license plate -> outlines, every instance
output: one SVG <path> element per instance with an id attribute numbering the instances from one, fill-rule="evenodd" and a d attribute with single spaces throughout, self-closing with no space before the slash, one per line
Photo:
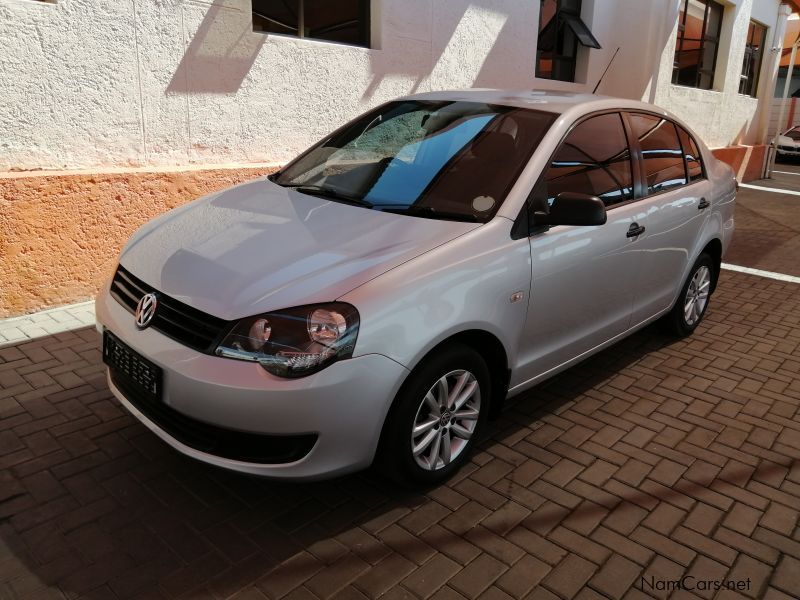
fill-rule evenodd
<path id="1" fill-rule="evenodd" d="M 103 361 L 110 369 L 114 378 L 118 380 L 127 388 L 151 400 L 160 400 L 161 392 L 162 369 L 143 357 L 121 341 L 109 331 L 105 331 L 103 335 Z"/>

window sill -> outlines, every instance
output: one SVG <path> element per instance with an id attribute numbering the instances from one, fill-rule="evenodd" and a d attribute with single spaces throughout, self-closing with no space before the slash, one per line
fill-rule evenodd
<path id="1" fill-rule="evenodd" d="M 368 46 L 359 45 L 314 38 L 300 37 L 256 30 L 252 30 L 253 34 L 265 36 L 269 39 L 280 40 L 280 42 L 290 41 L 293 42 L 308 43 L 316 45 L 320 44 L 328 46 L 335 46 L 343 48 L 362 50 L 368 51 L 375 49 Z M 22 0 L 28 2 L 32 0 Z"/>
<path id="2" fill-rule="evenodd" d="M 714 89 L 706 89 L 684 85 L 671 83 L 670 86 L 673 88 L 677 88 L 683 90 L 691 90 L 695 91 L 699 93 L 708 93 L 720 95 L 724 93 L 720 90 Z"/>

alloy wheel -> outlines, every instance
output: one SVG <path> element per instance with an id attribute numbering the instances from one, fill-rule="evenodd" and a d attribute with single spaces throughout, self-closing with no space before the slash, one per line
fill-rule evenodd
<path id="1" fill-rule="evenodd" d="M 413 424 L 411 435 L 411 447 L 414 459 L 418 466 L 429 471 L 434 471 L 444 468 L 458 458 L 464 451 L 477 426 L 480 413 L 481 396 L 479 383 L 475 375 L 467 370 L 455 370 L 440 378 L 425 395 L 418 408 Z"/>
<path id="2" fill-rule="evenodd" d="M 700 320 L 707 305 L 710 291 L 711 281 L 711 274 L 710 269 L 703 264 L 695 273 L 691 280 L 687 289 L 684 305 L 684 317 L 687 324 L 692 327 Z"/>

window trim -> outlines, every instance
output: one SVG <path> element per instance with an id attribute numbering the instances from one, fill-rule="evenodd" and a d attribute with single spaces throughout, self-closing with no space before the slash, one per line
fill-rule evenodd
<path id="1" fill-rule="evenodd" d="M 545 167 L 534 181 L 511 230 L 511 238 L 515 240 L 529 237 L 548 231 L 552 227 L 547 225 L 532 227 L 528 220 L 530 198 L 537 185 L 568 137 L 577 126 L 593 117 L 616 113 L 621 116 L 630 153 L 634 192 L 632 199 L 606 207 L 606 212 L 630 205 L 630 204 L 687 188 L 708 180 L 705 157 L 695 135 L 688 129 L 670 117 L 657 112 L 641 109 L 612 108 L 595 111 L 582 116 L 574 122 L 564 134 L 545 163 Z M 647 188 L 641 146 L 633 134 L 633 129 L 629 119 L 629 114 L 643 114 L 666 120 L 674 125 L 683 154 L 684 170 L 687 182 L 686 184 L 651 194 L 646 193 Z M 685 157 L 686 153 L 677 128 L 682 129 L 698 149 L 702 173 L 702 177 L 689 181 L 688 165 Z"/>
<path id="2" fill-rule="evenodd" d="M 678 37 L 673 58 L 673 70 L 671 80 L 672 85 L 708 91 L 715 91 L 716 70 L 719 54 L 719 48 L 722 37 L 722 29 L 725 18 L 725 5 L 715 0 L 696 0 L 703 3 L 705 7 L 700 43 L 700 47 L 696 50 L 700 55 L 702 59 L 707 41 L 715 43 L 714 55 L 710 69 L 700 69 L 702 62 L 698 64 L 698 70 L 695 79 L 695 85 L 682 84 L 677 82 L 679 67 L 676 59 L 679 53 L 684 52 L 683 48 L 686 19 L 688 18 L 688 4 L 690 0 L 678 0 L 683 3 L 684 22 L 678 21 Z M 711 3 L 720 7 L 719 34 L 713 38 L 706 35 L 709 21 Z M 702 87 L 698 84 L 703 73 L 711 76 L 709 88 Z"/>
<path id="3" fill-rule="evenodd" d="M 261 18 L 291 30 L 292 28 L 265 15 L 257 12 L 251 6 L 251 33 L 295 40 L 301 40 L 338 45 L 347 47 L 373 49 L 372 0 L 358 0 L 358 14 L 357 21 L 359 34 L 364 43 L 355 44 L 304 35 L 305 7 L 304 0 L 294 0 L 298 11 L 296 34 L 263 31 L 254 29 L 252 15 L 257 15 Z M 332 25 L 326 29 L 331 30 Z M 58 1 L 56 0 L 43 0 L 47 1 Z"/>
<path id="4" fill-rule="evenodd" d="M 759 52 L 760 52 L 758 62 L 753 71 L 746 75 L 745 72 L 745 66 L 749 63 L 743 63 L 737 90 L 738 94 L 750 98 L 758 98 L 758 88 L 761 82 L 761 73 L 764 63 L 765 47 L 769 31 L 769 27 L 753 19 L 750 19 L 747 37 L 745 41 L 745 58 L 747 57 L 748 51 L 752 52 L 753 46 L 750 39 L 750 28 L 754 26 L 762 30 Z M 750 93 L 740 91 L 742 84 L 746 82 L 749 83 L 753 80 L 753 87 Z"/>
<path id="5" fill-rule="evenodd" d="M 577 70 L 580 47 L 591 49 L 601 49 L 601 45 L 581 16 L 582 6 L 582 0 L 580 9 L 565 8 L 561 6 L 561 0 L 555 0 L 556 4 L 555 12 L 551 21 L 543 25 L 542 20 L 542 8 L 545 0 L 540 0 L 537 36 L 536 59 L 534 73 L 536 78 L 552 81 L 563 81 L 567 83 L 576 83 Z M 539 64 L 544 51 L 540 49 L 540 43 L 543 31 L 551 26 L 556 30 L 554 34 L 555 40 L 551 61 L 554 66 L 556 62 L 571 63 L 571 79 L 558 79 L 541 75 Z M 569 28 L 574 39 L 570 48 L 572 56 L 557 53 L 559 31 L 563 28 Z"/>
<path id="6" fill-rule="evenodd" d="M 629 123 L 625 120 L 625 108 L 604 109 L 585 114 L 573 122 L 561 138 L 553 151 L 548 158 L 543 169 L 533 183 L 529 191 L 511 230 L 512 239 L 526 238 L 549 230 L 551 226 L 547 225 L 533 226 L 528 219 L 530 199 L 539 182 L 574 129 L 584 122 L 592 118 L 609 114 L 616 114 L 620 116 L 623 123 L 623 127 L 628 145 L 630 158 L 634 197 L 628 200 L 614 204 L 606 208 L 606 212 L 616 208 L 626 206 L 639 200 L 637 196 L 637 187 L 640 183 L 634 166 L 635 162 L 633 149 L 631 142 Z"/>
<path id="7" fill-rule="evenodd" d="M 623 109 L 626 115 L 631 114 L 642 114 L 659 118 L 671 122 L 676 129 L 676 132 L 683 156 L 684 171 L 687 183 L 685 184 L 650 194 L 645 191 L 648 189 L 646 182 L 646 173 L 642 156 L 642 151 L 638 139 L 633 142 L 637 148 L 640 165 L 641 188 L 642 196 L 634 199 L 639 200 L 649 199 L 679 190 L 684 189 L 708 179 L 705 163 L 701 147 L 694 135 L 690 132 L 688 128 L 684 127 L 672 118 L 653 111 L 634 109 Z M 683 146 L 678 128 L 683 130 L 698 149 L 702 173 L 701 177 L 694 180 L 690 181 L 688 169 L 688 164 L 686 160 L 686 151 Z"/>

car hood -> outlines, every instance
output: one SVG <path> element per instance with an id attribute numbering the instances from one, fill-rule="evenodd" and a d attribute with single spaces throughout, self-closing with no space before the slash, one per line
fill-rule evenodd
<path id="1" fill-rule="evenodd" d="M 798 142 L 789 137 L 784 135 L 780 135 L 778 139 L 778 143 L 779 145 L 790 146 L 794 146 L 798 145 Z"/>
<path id="2" fill-rule="evenodd" d="M 285 189 L 265 179 L 259 179 L 203 198 L 165 214 L 140 228 L 123 249 L 119 262 L 129 271 L 157 290 L 207 313 L 229 320 L 288 307 L 334 300 L 369 280 L 473 229 L 480 224 L 427 219 L 386 213 L 334 202 Z"/>

